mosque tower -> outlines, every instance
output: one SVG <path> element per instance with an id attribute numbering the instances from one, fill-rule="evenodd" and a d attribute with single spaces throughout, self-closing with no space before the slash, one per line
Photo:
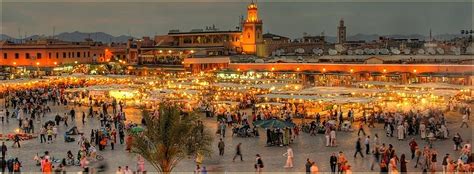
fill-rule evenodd
<path id="1" fill-rule="evenodd" d="M 247 8 L 247 19 L 243 22 L 242 35 L 241 43 L 243 52 L 246 54 L 252 54 L 256 55 L 260 57 L 264 55 L 264 51 L 263 28 L 263 22 L 258 17 L 258 9 L 256 4 L 252 1 L 253 2 L 249 4 Z"/>
<path id="2" fill-rule="evenodd" d="M 344 24 L 344 20 L 342 19 L 340 19 L 338 28 L 336 29 L 338 29 L 337 38 L 337 42 L 338 44 L 342 44 L 346 42 L 346 26 Z"/>

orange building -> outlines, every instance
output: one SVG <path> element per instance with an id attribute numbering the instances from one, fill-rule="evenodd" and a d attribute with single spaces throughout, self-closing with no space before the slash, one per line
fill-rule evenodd
<path id="1" fill-rule="evenodd" d="M 42 39 L 19 44 L 11 42 L 5 41 L 0 42 L 0 65 L 5 66 L 15 66 L 38 67 L 52 67 L 60 65 L 71 64 L 89 63 L 105 61 L 107 46 L 100 43 L 90 41 L 86 42 L 66 42 L 53 39 Z"/>
<path id="2" fill-rule="evenodd" d="M 265 50 L 264 48 L 263 27 L 263 22 L 258 17 L 258 9 L 256 4 L 252 2 L 248 7 L 247 10 L 247 19 L 244 21 L 242 31 L 242 39 L 241 43 L 242 47 L 244 53 L 249 54 L 253 54 L 263 58 Z"/>

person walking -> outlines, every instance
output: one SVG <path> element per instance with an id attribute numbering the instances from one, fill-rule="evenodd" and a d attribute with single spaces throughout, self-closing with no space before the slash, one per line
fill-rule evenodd
<path id="1" fill-rule="evenodd" d="M 22 147 L 20 145 L 20 138 L 18 134 L 15 134 L 14 137 L 14 141 L 12 147 L 15 147 L 16 144 L 18 148 Z"/>
<path id="2" fill-rule="evenodd" d="M 225 144 L 223 140 L 222 139 L 221 137 L 220 140 L 218 144 L 219 154 L 221 156 L 225 155 L 224 154 Z"/>
<path id="3" fill-rule="evenodd" d="M 311 170 L 312 163 L 308 157 L 306 161 L 307 161 L 305 164 L 305 170 L 306 174 L 310 174 Z"/>
<path id="4" fill-rule="evenodd" d="M 445 174 L 447 172 L 447 168 L 448 164 L 451 159 L 450 158 L 450 154 L 446 154 L 443 158 L 442 164 L 443 174 Z"/>
<path id="5" fill-rule="evenodd" d="M 405 165 L 409 162 L 406 160 L 406 158 L 405 154 L 402 154 L 400 158 L 400 173 L 405 174 L 407 173 L 407 165 Z"/>
<path id="6" fill-rule="evenodd" d="M 460 149 L 461 147 L 462 149 L 461 144 L 463 141 L 459 133 L 455 133 L 457 134 L 453 137 L 454 146 L 454 150 L 456 151 Z"/>
<path id="7" fill-rule="evenodd" d="M 462 119 L 462 123 L 460 128 L 463 128 L 464 124 L 467 128 L 469 128 L 468 121 L 468 117 L 466 112 L 464 115 L 463 113 Z"/>
<path id="8" fill-rule="evenodd" d="M 86 115 L 84 111 L 82 113 L 82 124 L 85 125 L 85 123 Z"/>
<path id="9" fill-rule="evenodd" d="M 40 143 L 46 142 L 47 141 L 46 138 L 45 133 L 46 135 L 46 131 L 45 127 L 41 126 L 40 131 Z"/>
<path id="10" fill-rule="evenodd" d="M 336 131 L 333 129 L 331 129 L 330 134 L 330 146 L 332 147 L 336 146 Z"/>
<path id="11" fill-rule="evenodd" d="M 261 158 L 262 157 L 258 154 L 256 154 L 256 161 L 255 168 L 257 173 L 261 173 L 263 168 L 264 168 L 263 161 Z"/>
<path id="12" fill-rule="evenodd" d="M 334 153 L 333 152 L 330 158 L 330 162 L 331 174 L 335 174 L 336 173 L 336 169 L 338 160 L 336 154 Z"/>
<path id="13" fill-rule="evenodd" d="M 319 169 L 314 161 L 313 163 L 312 161 L 312 165 L 310 169 L 310 173 L 313 174 L 318 174 L 319 173 Z"/>
<path id="14" fill-rule="evenodd" d="M 404 140 L 405 130 L 404 126 L 401 124 L 399 124 L 397 128 L 398 141 L 399 140 Z"/>
<path id="15" fill-rule="evenodd" d="M 354 157 L 355 159 L 358 152 L 361 156 L 361 157 L 365 157 L 364 156 L 362 152 L 362 148 L 360 140 L 361 142 L 361 140 L 359 137 L 356 142 L 355 150 L 356 150 L 354 154 Z"/>
<path id="16" fill-rule="evenodd" d="M 6 157 L 7 149 L 8 151 L 7 145 L 6 147 L 5 142 L 2 142 L 2 146 L 0 147 L 1 153 L 2 156 L 0 157 L 5 158 Z"/>
<path id="17" fill-rule="evenodd" d="M 289 146 L 287 146 L 287 152 L 283 154 L 283 155 L 287 157 L 286 164 L 284 167 L 287 168 L 293 168 L 293 162 L 294 154 L 292 148 Z"/>
<path id="18" fill-rule="evenodd" d="M 375 165 L 376 163 L 377 165 L 380 160 L 380 157 L 381 155 L 379 147 L 376 146 L 372 151 L 373 157 L 373 158 L 372 162 L 370 166 L 371 170 L 373 170 Z"/>
<path id="19" fill-rule="evenodd" d="M 419 146 L 415 147 L 415 155 L 416 157 L 415 168 L 419 167 L 418 166 L 419 163 L 420 165 L 420 160 L 422 153 L 419 147 L 417 147 Z"/>
<path id="20" fill-rule="evenodd" d="M 342 172 L 343 169 L 342 169 L 345 165 L 347 162 L 347 160 L 342 151 L 340 151 L 338 157 L 338 172 Z"/>
<path id="21" fill-rule="evenodd" d="M 240 156 L 241 161 L 243 161 L 243 158 L 241 150 L 241 144 L 243 143 L 239 143 L 236 147 L 236 152 L 233 158 L 233 162 L 234 162 L 236 157 L 239 156 Z"/>
<path id="22" fill-rule="evenodd" d="M 359 125 L 358 136 L 359 136 L 361 132 L 362 132 L 365 137 L 366 134 L 364 130 L 363 122 L 360 122 Z"/>
<path id="23" fill-rule="evenodd" d="M 409 144 L 409 145 L 411 152 L 411 159 L 414 159 L 415 157 L 415 153 L 416 149 L 418 146 L 418 145 L 415 140 L 416 139 L 412 138 Z"/>
<path id="24" fill-rule="evenodd" d="M 370 136 L 367 136 L 364 142 L 366 150 L 365 148 L 366 151 L 366 154 L 369 155 L 370 149 Z"/>

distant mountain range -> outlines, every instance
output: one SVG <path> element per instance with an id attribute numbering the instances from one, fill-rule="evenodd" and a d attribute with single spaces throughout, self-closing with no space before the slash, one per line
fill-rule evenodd
<path id="1" fill-rule="evenodd" d="M 88 33 L 76 31 L 74 32 L 67 32 L 61 33 L 55 36 L 55 38 L 66 41 L 77 42 L 83 41 L 88 38 L 90 38 L 96 41 L 107 43 L 116 42 L 120 42 L 122 43 L 127 42 L 128 39 L 133 37 L 123 35 L 119 36 L 115 36 L 102 32 L 98 32 Z M 429 40 L 429 36 L 426 36 L 418 34 L 403 35 L 399 34 L 389 35 L 367 34 L 357 34 L 355 35 L 351 35 L 347 37 L 347 41 L 356 41 L 363 40 L 369 42 L 369 41 L 378 40 L 380 36 L 400 39 L 405 38 L 425 40 Z M 457 37 L 461 37 L 461 34 L 439 34 L 432 37 L 437 40 L 450 40 Z M 0 40 L 18 41 L 18 39 L 4 34 L 0 34 Z M 47 38 L 51 36 L 39 35 L 33 35 L 26 38 L 28 40 L 35 40 L 41 38 Z M 326 36 L 326 41 L 328 42 L 335 43 L 338 39 L 334 36 Z"/>
<path id="2" fill-rule="evenodd" d="M 118 42 L 123 43 L 127 42 L 128 39 L 133 37 L 122 35 L 118 36 L 114 36 L 103 32 L 96 32 L 88 33 L 76 31 L 74 32 L 65 32 L 54 36 L 54 38 L 65 41 L 78 42 L 84 41 L 89 38 L 95 41 L 103 42 L 105 43 Z M 0 40 L 8 40 L 16 42 L 20 39 L 16 38 L 3 34 L 0 34 Z M 42 38 L 51 38 L 51 36 L 39 35 L 34 35 L 26 37 L 26 40 L 34 40 Z"/>

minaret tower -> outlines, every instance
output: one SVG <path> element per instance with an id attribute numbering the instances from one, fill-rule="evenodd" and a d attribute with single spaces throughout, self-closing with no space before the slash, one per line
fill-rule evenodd
<path id="1" fill-rule="evenodd" d="M 338 28 L 336 29 L 338 29 L 337 38 L 337 42 L 338 44 L 342 44 L 346 42 L 346 26 L 344 24 L 344 20 L 342 19 L 340 19 Z"/>
<path id="2" fill-rule="evenodd" d="M 247 19 L 243 22 L 242 35 L 241 43 L 243 52 L 246 54 L 253 54 L 259 56 L 263 56 L 264 52 L 263 29 L 263 22 L 258 17 L 258 9 L 256 4 L 252 1 L 252 3 L 248 5 L 247 10 Z"/>

